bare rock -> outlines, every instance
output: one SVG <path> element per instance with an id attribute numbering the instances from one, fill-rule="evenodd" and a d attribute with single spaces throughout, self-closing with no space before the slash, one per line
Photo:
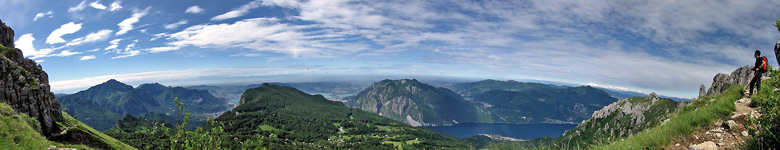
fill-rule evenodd
<path id="1" fill-rule="evenodd" d="M 713 79 L 712 85 L 708 90 L 706 96 L 713 96 L 719 94 L 724 91 L 725 91 L 727 87 L 733 84 L 738 84 L 744 87 L 748 87 L 748 85 L 753 76 L 754 72 L 753 70 L 750 70 L 751 66 L 744 66 L 735 70 L 730 74 L 726 74 L 720 73 L 716 75 Z M 762 77 L 769 77 L 771 76 L 769 72 L 762 74 Z"/>
<path id="2" fill-rule="evenodd" d="M 779 65 L 780 63 L 780 41 L 779 39 L 774 48 L 774 50 L 775 54 L 777 62 L 778 62 Z M 779 31 L 780 33 L 780 30 Z"/>
<path id="3" fill-rule="evenodd" d="M 722 128 L 718 128 L 710 130 L 711 132 L 720 133 L 724 132 Z"/>
<path id="4" fill-rule="evenodd" d="M 747 131 L 743 131 L 742 130 L 741 135 L 746 137 L 750 135 L 749 134 Z"/>
<path id="5" fill-rule="evenodd" d="M 731 120 L 728 120 L 726 123 L 728 128 L 731 129 L 736 129 L 738 125 L 735 121 Z"/>
<path id="6" fill-rule="evenodd" d="M 706 96 L 706 90 L 704 84 L 701 84 L 699 90 L 699 96 L 697 97 L 701 97 Z"/>
<path id="7" fill-rule="evenodd" d="M 15 47 L 13 38 L 14 38 L 14 30 L 4 24 L 1 20 L 0 23 L 0 45 L 2 45 L 6 47 L 11 47 L 11 48 Z"/>
<path id="8" fill-rule="evenodd" d="M 0 21 L 0 44 L 12 49 L 12 51 L 4 52 L 0 56 L 7 59 L 0 59 L 0 74 L 7 74 L 0 77 L 0 101 L 9 105 L 17 112 L 26 113 L 31 117 L 35 118 L 41 125 L 41 134 L 48 137 L 60 131 L 59 127 L 55 122 L 64 122 L 58 101 L 50 90 L 48 75 L 42 68 L 42 67 L 32 60 L 28 58 L 24 58 L 21 50 L 17 48 L 13 48 L 13 30 Z"/>
<path id="9" fill-rule="evenodd" d="M 718 146 L 713 142 L 712 141 L 708 141 L 703 143 L 692 145 L 689 146 L 689 150 L 718 150 Z"/>

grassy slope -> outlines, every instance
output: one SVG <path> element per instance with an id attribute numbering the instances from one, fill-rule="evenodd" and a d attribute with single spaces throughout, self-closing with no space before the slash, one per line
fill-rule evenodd
<path id="1" fill-rule="evenodd" d="M 104 134 L 88 126 L 73 118 L 66 113 L 63 113 L 63 117 L 66 119 L 65 123 L 61 123 L 61 125 L 68 127 L 68 131 L 63 135 L 66 141 L 65 143 L 74 143 L 90 145 L 92 147 L 103 149 L 133 150 L 137 149 L 120 141 L 114 138 Z"/>
<path id="2" fill-rule="evenodd" d="M 774 69 L 770 69 L 772 77 L 771 79 L 763 81 L 761 90 L 751 97 L 753 102 L 751 107 L 758 109 L 763 114 L 755 119 L 748 119 L 746 125 L 748 131 L 751 135 L 741 147 L 740 149 L 775 149 L 780 148 L 780 125 L 780 108 L 780 91 L 775 91 L 774 89 L 780 86 L 780 71 Z"/>
<path id="3" fill-rule="evenodd" d="M 595 141 L 603 141 L 608 139 L 623 138 L 627 137 L 637 131 L 640 131 L 660 125 L 669 112 L 674 112 L 678 104 L 678 103 L 670 99 L 660 99 L 655 103 L 651 105 L 651 100 L 644 97 L 633 97 L 628 99 L 628 101 L 621 101 L 620 106 L 625 105 L 626 102 L 630 102 L 633 105 L 637 105 L 642 104 L 643 106 L 652 105 L 647 111 L 643 113 L 644 119 L 641 124 L 635 124 L 635 118 L 628 116 L 623 116 L 627 114 L 620 113 L 619 110 L 603 118 L 592 118 L 589 120 L 584 122 L 573 129 L 568 130 L 566 134 L 556 139 L 558 142 L 567 143 L 573 147 L 580 146 L 586 146 L 591 144 Z M 605 127 L 607 124 L 612 125 L 608 127 L 618 132 L 613 133 L 609 131 L 602 130 L 601 127 Z M 625 134 L 620 134 L 620 131 L 626 131 Z M 616 124 L 620 124 L 622 126 L 616 126 Z"/>
<path id="4" fill-rule="evenodd" d="M 10 106 L 4 103 L 0 103 L 0 131 L 0 149 L 47 149 L 51 146 L 55 146 L 59 148 L 97 149 L 112 149 L 133 150 L 134 148 L 102 133 L 98 132 L 91 128 L 76 120 L 64 113 L 63 114 L 67 122 L 61 124 L 71 127 L 66 135 L 78 135 L 64 137 L 51 141 L 42 136 L 37 130 L 40 130 L 38 123 L 34 118 L 28 117 L 25 113 L 16 114 Z"/>
<path id="5" fill-rule="evenodd" d="M 621 141 L 615 141 L 611 143 L 601 143 L 596 146 L 590 148 L 594 149 L 642 149 L 647 148 L 654 149 L 661 148 L 669 143 L 672 139 L 690 135 L 691 133 L 699 128 L 707 125 L 713 121 L 727 116 L 735 110 L 734 102 L 743 96 L 742 91 L 742 87 L 738 85 L 733 85 L 720 95 L 709 97 L 704 97 L 700 98 L 692 104 L 683 108 L 679 113 L 673 115 L 668 123 L 649 129 L 634 136 Z"/>
<path id="6" fill-rule="evenodd" d="M 92 149 L 84 145 L 71 145 L 54 142 L 48 140 L 37 131 L 40 128 L 37 121 L 23 113 L 19 114 L 15 114 L 10 106 L 4 103 L 0 103 L 0 127 L 0 147 L 3 149 L 46 149 L 51 146 L 83 149 Z"/>
<path id="7" fill-rule="evenodd" d="M 689 136 L 695 131 L 703 127 L 720 118 L 728 117 L 735 109 L 734 102 L 742 97 L 742 87 L 738 85 L 733 85 L 721 94 L 716 96 L 700 98 L 689 105 L 684 107 L 677 113 L 670 114 L 669 122 L 648 129 L 628 138 L 621 138 L 610 140 L 597 139 L 590 142 L 591 146 L 583 146 L 569 141 L 561 142 L 562 139 L 549 138 L 543 139 L 544 138 L 535 139 L 530 143 L 514 143 L 500 142 L 486 146 L 487 149 L 597 149 L 601 150 L 608 149 L 620 150 L 631 149 L 660 149 L 669 144 L 673 139 L 682 137 Z"/>

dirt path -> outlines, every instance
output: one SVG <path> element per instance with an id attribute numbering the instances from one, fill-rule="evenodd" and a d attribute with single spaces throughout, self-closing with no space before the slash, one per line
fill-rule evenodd
<path id="1" fill-rule="evenodd" d="M 676 139 L 664 149 L 684 150 L 693 149 L 739 149 L 739 145 L 744 142 L 745 138 L 749 136 L 744 126 L 748 116 L 753 116 L 754 118 L 760 115 L 754 108 L 748 107 L 752 101 L 748 97 L 744 97 L 735 102 L 736 111 L 732 112 L 731 116 L 725 119 L 719 119 L 708 126 L 694 132 L 692 136 Z"/>

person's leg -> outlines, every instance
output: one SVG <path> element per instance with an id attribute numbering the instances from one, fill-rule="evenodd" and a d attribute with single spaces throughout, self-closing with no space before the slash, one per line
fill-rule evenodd
<path id="1" fill-rule="evenodd" d="M 758 89 L 755 91 L 760 91 L 761 89 L 761 78 L 762 74 L 761 72 L 757 72 L 756 75 L 755 79 L 756 81 L 756 87 L 757 85 L 756 89 Z"/>
<path id="2" fill-rule="evenodd" d="M 749 92 L 748 96 L 752 96 L 753 91 L 754 87 L 755 84 L 757 80 L 755 79 L 760 78 L 758 75 L 759 74 L 754 74 L 754 77 L 752 79 L 749 83 L 749 90 L 748 94 Z"/>

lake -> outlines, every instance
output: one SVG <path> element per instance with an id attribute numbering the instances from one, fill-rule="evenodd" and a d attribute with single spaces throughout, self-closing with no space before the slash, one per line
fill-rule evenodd
<path id="1" fill-rule="evenodd" d="M 461 124 L 457 124 L 452 126 L 437 126 L 433 127 L 429 126 L 423 127 L 434 130 L 450 135 L 461 138 L 469 137 L 475 135 L 482 134 L 501 135 L 506 137 L 510 137 L 518 139 L 527 139 L 529 140 L 535 138 L 548 136 L 549 137 L 557 137 L 563 134 L 566 130 L 574 128 L 578 125 L 574 124 L 511 124 L 489 123 L 465 123 Z"/>

